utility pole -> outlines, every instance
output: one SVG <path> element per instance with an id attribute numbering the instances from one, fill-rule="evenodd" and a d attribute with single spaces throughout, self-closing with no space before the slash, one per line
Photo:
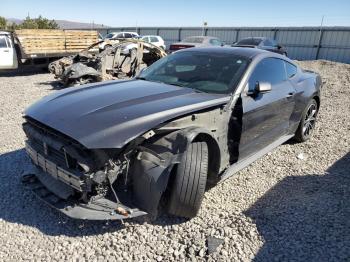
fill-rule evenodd
<path id="1" fill-rule="evenodd" d="M 318 44 L 317 47 L 316 56 L 316 60 L 318 60 L 321 47 L 322 38 L 323 32 L 323 24 L 325 15 L 323 15 L 321 21 L 319 32 Z"/>
<path id="2" fill-rule="evenodd" d="M 207 22 L 203 22 L 202 32 L 202 36 L 206 35 L 205 34 L 205 28 L 207 27 L 208 23 Z"/>

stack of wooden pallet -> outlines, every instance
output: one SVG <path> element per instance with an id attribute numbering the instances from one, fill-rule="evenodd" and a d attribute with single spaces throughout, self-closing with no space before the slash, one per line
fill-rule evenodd
<path id="1" fill-rule="evenodd" d="M 22 30 L 16 30 L 15 32 L 16 36 L 19 41 L 22 48 L 22 52 L 28 55 L 37 54 L 48 54 L 59 53 L 63 54 L 74 53 L 78 52 L 97 42 L 98 40 L 98 31 L 72 30 L 60 30 L 38 29 L 24 29 Z"/>

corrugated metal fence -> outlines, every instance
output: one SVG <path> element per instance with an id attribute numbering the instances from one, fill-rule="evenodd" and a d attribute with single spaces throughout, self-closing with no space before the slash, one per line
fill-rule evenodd
<path id="1" fill-rule="evenodd" d="M 227 44 L 231 44 L 245 37 L 258 36 L 264 36 L 273 38 L 286 47 L 290 58 L 300 60 L 306 60 L 323 59 L 341 62 L 350 63 L 350 27 L 325 27 L 321 28 L 317 27 L 255 27 L 251 28 L 243 27 L 210 27 L 206 28 L 194 27 L 143 27 L 139 28 L 126 27 L 120 28 L 99 29 L 100 32 L 103 36 L 109 32 L 128 31 L 136 31 L 141 35 L 160 35 L 165 41 L 167 46 L 172 43 L 179 41 L 189 36 L 203 35 L 214 36 L 218 37 Z"/>

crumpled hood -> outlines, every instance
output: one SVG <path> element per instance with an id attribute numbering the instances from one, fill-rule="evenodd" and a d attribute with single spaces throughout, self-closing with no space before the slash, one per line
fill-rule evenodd
<path id="1" fill-rule="evenodd" d="M 113 81 L 65 89 L 43 98 L 31 106 L 25 111 L 25 115 L 30 117 L 72 138 L 88 148 L 120 148 L 136 137 L 166 121 L 179 116 L 214 106 L 227 103 L 231 97 L 224 95 L 200 93 L 188 88 L 140 80 L 130 80 L 128 81 Z"/>

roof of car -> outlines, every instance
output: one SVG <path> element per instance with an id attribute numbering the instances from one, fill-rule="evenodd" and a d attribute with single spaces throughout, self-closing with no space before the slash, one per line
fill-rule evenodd
<path id="1" fill-rule="evenodd" d="M 264 40 L 268 38 L 266 37 L 246 37 L 239 40 L 252 39 L 257 39 Z"/>
<path id="2" fill-rule="evenodd" d="M 189 38 L 198 38 L 209 39 L 213 39 L 213 38 L 217 39 L 217 37 L 211 36 L 189 36 L 184 39 Z"/>
<path id="3" fill-rule="evenodd" d="M 155 35 L 142 35 L 142 37 L 159 37 L 161 36 Z"/>
<path id="4" fill-rule="evenodd" d="M 232 54 L 241 56 L 249 58 L 252 58 L 258 55 L 262 54 L 271 53 L 271 56 L 275 54 L 262 49 L 255 48 L 239 47 L 206 47 L 204 48 L 189 48 L 183 49 L 176 52 L 193 52 L 214 53 L 221 53 Z"/>
<path id="5" fill-rule="evenodd" d="M 113 34 L 126 33 L 137 34 L 138 36 L 138 33 L 136 32 L 124 31 L 121 31 L 117 32 L 111 32 L 111 34 Z"/>
<path id="6" fill-rule="evenodd" d="M 11 33 L 7 31 L 0 31 L 0 34 L 3 35 L 9 35 Z"/>

